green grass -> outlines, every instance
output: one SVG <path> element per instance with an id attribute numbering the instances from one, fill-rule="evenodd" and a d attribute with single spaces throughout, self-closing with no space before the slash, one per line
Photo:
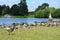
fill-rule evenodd
<path id="1" fill-rule="evenodd" d="M 27 16 L 11 16 L 11 18 L 34 18 L 34 15 L 29 15 Z"/>
<path id="2" fill-rule="evenodd" d="M 26 18 L 26 16 L 11 16 L 11 18 Z"/>
<path id="3" fill-rule="evenodd" d="M 4 27 L 4 29 L 0 29 L 0 40 L 60 40 L 60 27 L 34 27 L 30 29 L 26 28 L 25 29 L 23 28 L 24 29 L 18 28 L 20 29 L 14 29 L 16 30 L 12 33 L 10 34 L 12 35 L 8 35 L 8 33 Z"/>
<path id="4" fill-rule="evenodd" d="M 34 18 L 34 15 L 28 15 L 27 18 Z"/>
<path id="5" fill-rule="evenodd" d="M 11 18 L 34 18 L 34 15 L 29 15 L 27 16 L 11 16 Z M 1 15 L 0 18 L 2 17 Z"/>

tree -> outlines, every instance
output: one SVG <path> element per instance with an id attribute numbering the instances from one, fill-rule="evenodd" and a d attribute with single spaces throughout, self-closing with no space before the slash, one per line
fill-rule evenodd
<path id="1" fill-rule="evenodd" d="M 44 3 L 41 5 L 37 7 L 39 8 L 36 8 L 35 12 L 39 10 L 43 10 L 44 9 L 49 8 L 49 4 L 48 3 Z"/>
<path id="2" fill-rule="evenodd" d="M 52 14 L 53 17 L 56 18 L 60 18 L 60 8 L 58 9 L 56 9 Z"/>
<path id="3" fill-rule="evenodd" d="M 2 5 L 2 9 L 6 8 L 6 5 Z"/>
<path id="4" fill-rule="evenodd" d="M 46 10 L 45 8 L 43 12 L 44 12 L 43 16 L 44 14 L 44 18 L 48 18 L 49 16 L 50 11 L 48 7 Z"/>
<path id="5" fill-rule="evenodd" d="M 43 18 L 44 17 L 44 13 L 43 10 L 40 10 L 35 13 L 35 18 Z"/>
<path id="6" fill-rule="evenodd" d="M 45 9 L 36 11 L 35 16 L 37 18 L 48 18 L 48 16 L 50 12 L 49 8 Z"/>
<path id="7" fill-rule="evenodd" d="M 15 16 L 19 15 L 19 6 L 15 4 L 11 7 L 11 15 L 15 15 Z"/>
<path id="8" fill-rule="evenodd" d="M 38 6 L 38 9 L 37 7 L 35 11 L 41 10 L 42 8 L 42 6 Z"/>
<path id="9" fill-rule="evenodd" d="M 48 8 L 49 6 L 49 4 L 47 3 L 43 3 L 42 5 L 42 9 Z"/>
<path id="10" fill-rule="evenodd" d="M 7 13 L 7 9 L 6 5 L 2 5 L 2 16 Z"/>
<path id="11" fill-rule="evenodd" d="M 21 14 L 21 16 L 29 15 L 28 14 L 28 9 L 27 5 L 26 0 L 20 0 L 22 1 L 18 4 L 20 8 L 19 7 L 20 11 L 19 13 Z"/>
<path id="12" fill-rule="evenodd" d="M 6 14 L 7 14 L 11 13 L 8 11 L 10 11 L 10 7 L 5 5 L 3 5 L 2 8 L 2 16 Z"/>
<path id="13" fill-rule="evenodd" d="M 11 12 L 10 11 L 10 7 L 9 6 L 5 7 L 7 8 L 6 14 L 10 14 Z"/>
<path id="14" fill-rule="evenodd" d="M 2 15 L 2 6 L 0 4 L 0 15 Z"/>

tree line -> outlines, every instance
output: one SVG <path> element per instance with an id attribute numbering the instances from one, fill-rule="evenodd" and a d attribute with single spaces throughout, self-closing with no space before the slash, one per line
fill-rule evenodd
<path id="1" fill-rule="evenodd" d="M 20 3 L 16 4 L 15 4 L 11 7 L 4 5 L 0 5 L 0 15 L 2 16 L 6 14 L 8 14 L 14 16 L 23 16 L 28 15 L 28 7 L 26 1 L 27 0 L 21 0 Z"/>
<path id="2" fill-rule="evenodd" d="M 53 7 L 49 7 L 49 4 L 48 3 L 44 3 L 41 5 L 37 7 L 39 8 L 36 8 L 36 10 L 32 12 L 28 12 L 28 6 L 26 0 L 20 0 L 20 3 L 12 5 L 12 7 L 11 7 L 4 5 L 0 5 L 0 16 L 2 16 L 6 14 L 8 14 L 14 16 L 21 16 L 34 18 L 48 18 L 48 17 L 51 12 L 52 16 L 52 17 L 56 18 L 60 18 L 60 8 L 57 9 Z"/>
<path id="3" fill-rule="evenodd" d="M 48 18 L 50 13 L 51 13 L 53 18 L 60 18 L 60 8 L 49 7 L 49 4 L 47 3 L 43 3 L 42 5 L 38 6 L 38 9 L 37 7 L 35 11 L 34 14 L 35 12 L 34 17 L 37 18 Z"/>

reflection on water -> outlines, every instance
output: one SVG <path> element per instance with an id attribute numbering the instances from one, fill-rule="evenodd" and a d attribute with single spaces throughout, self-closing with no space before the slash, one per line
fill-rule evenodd
<path id="1" fill-rule="evenodd" d="M 3 23 L 7 24 L 6 25 L 10 24 L 9 25 L 13 23 L 14 21 L 14 23 L 18 23 L 21 22 L 19 23 L 27 22 L 29 24 L 34 22 L 35 21 L 40 22 L 44 21 L 48 21 L 48 18 L 0 18 L 0 25 Z M 60 20 L 60 18 L 54 18 L 56 19 L 52 19 L 55 20 Z"/>

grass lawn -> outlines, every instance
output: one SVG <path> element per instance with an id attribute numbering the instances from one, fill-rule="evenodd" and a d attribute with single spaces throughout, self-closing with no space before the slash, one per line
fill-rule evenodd
<path id="1" fill-rule="evenodd" d="M 8 33 L 5 28 L 3 29 L 0 28 L 0 40 L 60 40 L 60 27 L 34 27 L 30 29 L 26 28 L 25 29 L 23 28 L 24 29 L 18 28 L 20 29 L 14 29 L 16 30 L 12 33 L 10 34 L 12 35 L 8 35 Z"/>

